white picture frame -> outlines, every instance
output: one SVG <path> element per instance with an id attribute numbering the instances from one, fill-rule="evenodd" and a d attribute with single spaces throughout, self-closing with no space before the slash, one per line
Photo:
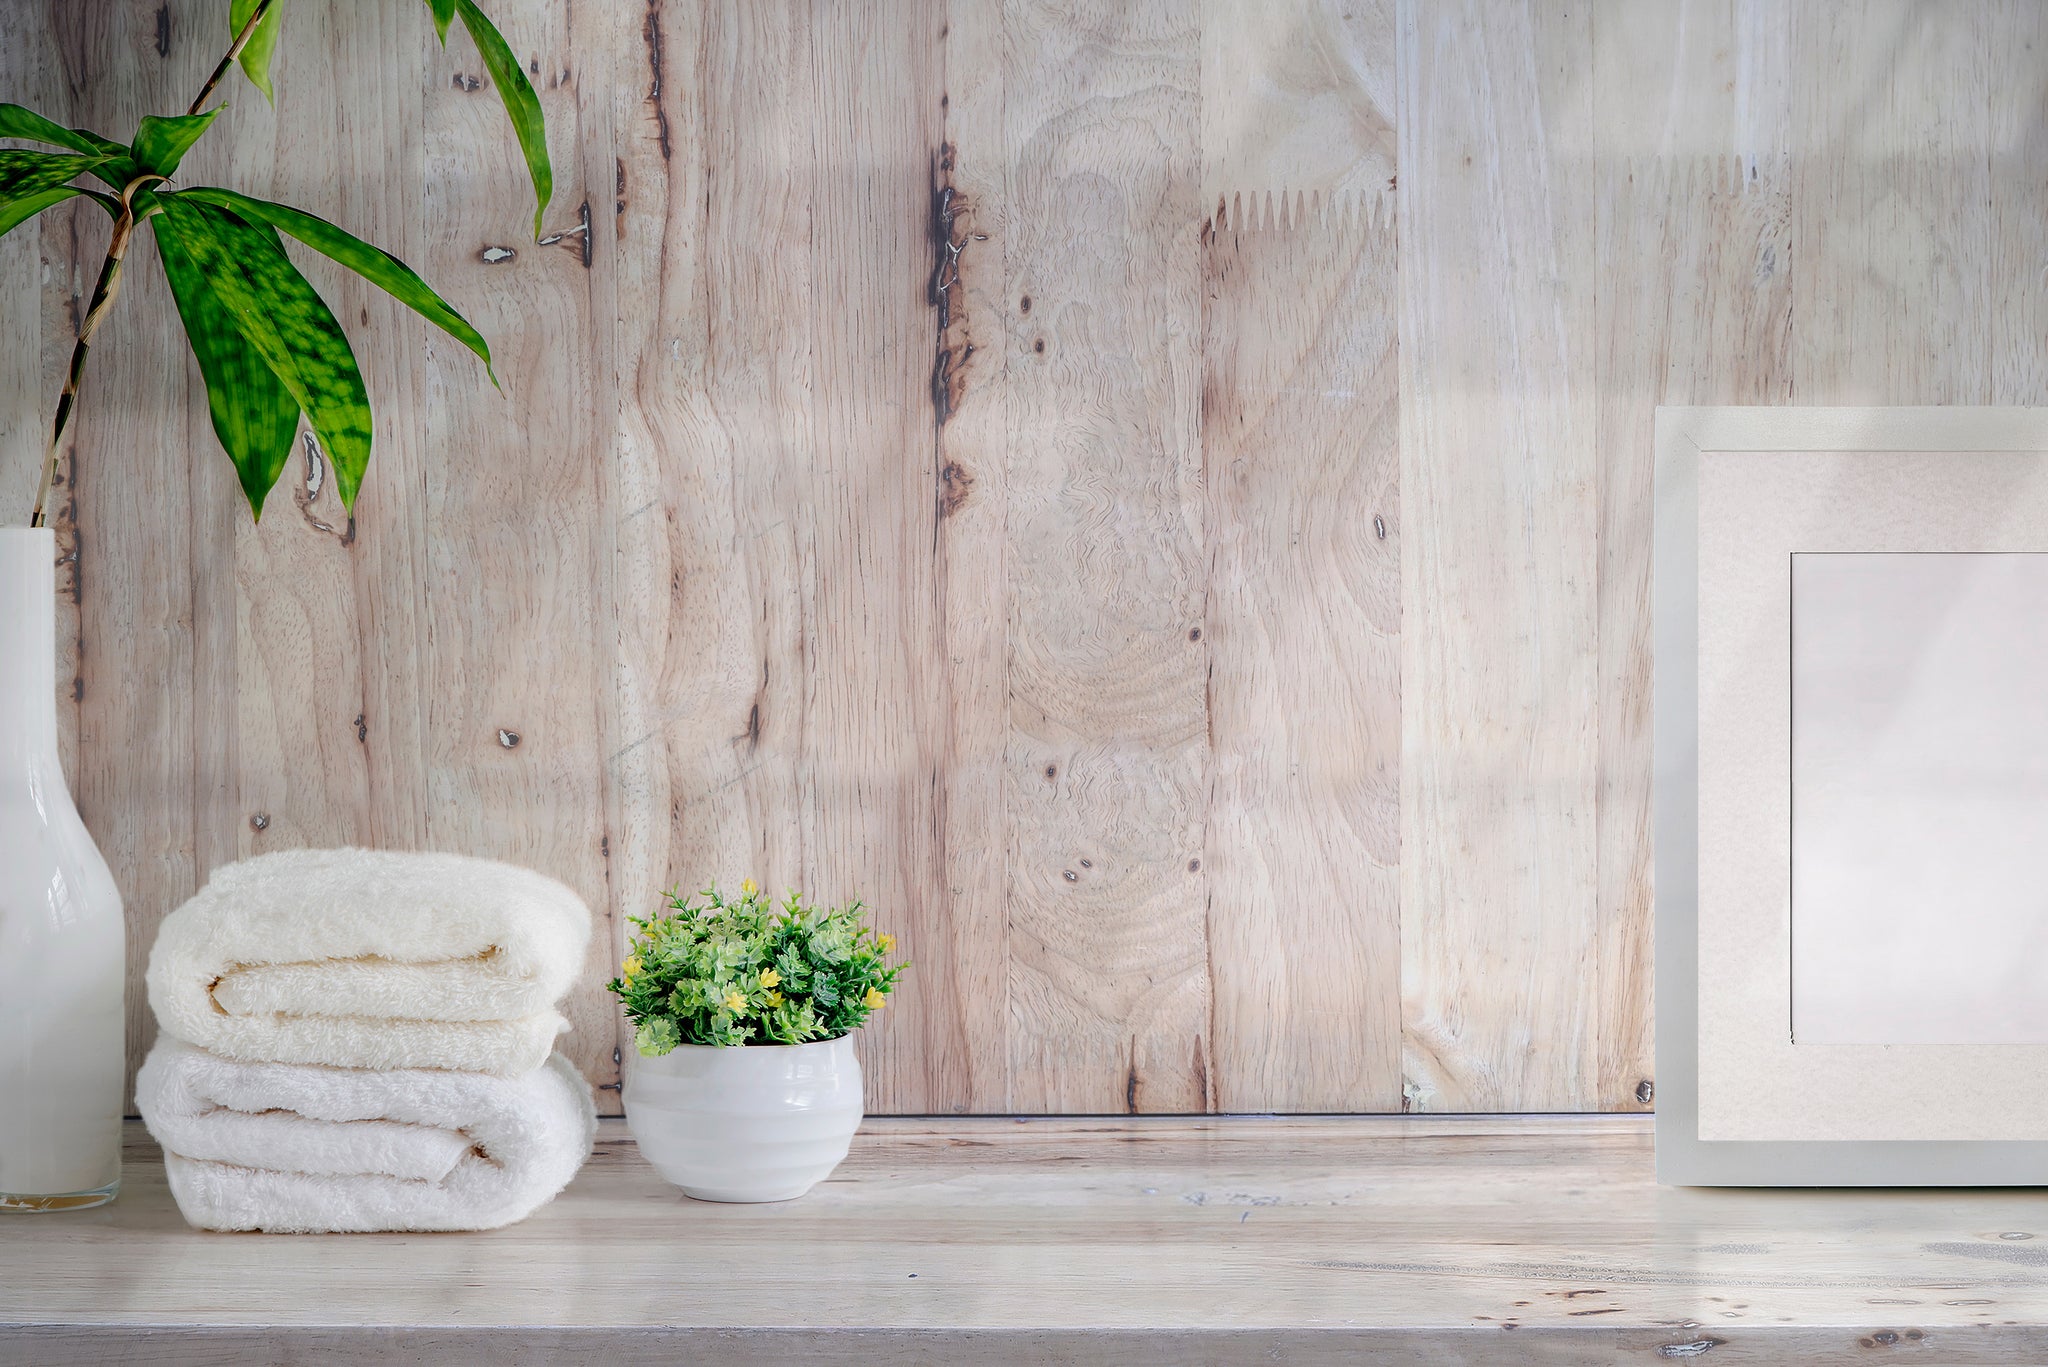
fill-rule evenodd
<path id="1" fill-rule="evenodd" d="M 2048 1174 L 2048 1026 L 1997 1006 L 2031 989 L 2019 978 L 1987 992 L 1983 1019 L 1959 984 L 1986 963 L 2011 958 L 2010 936 L 2033 922 L 2031 882 L 2001 865 L 1974 882 L 1942 873 L 1939 840 L 1910 838 L 1941 803 L 1900 783 L 1898 804 L 1883 801 L 1890 778 L 1953 743 L 1960 785 L 1995 747 L 1976 734 L 1922 734 L 1946 713 L 1926 690 L 1969 686 L 1968 707 L 2010 706 L 2027 727 L 2021 777 L 1973 792 L 1991 832 L 2029 829 L 2035 808 L 2001 812 L 1998 804 L 2048 801 L 2048 779 L 2035 785 L 2030 746 L 2048 755 L 2048 721 L 2034 729 L 2011 686 L 1983 632 L 2032 605 L 2035 584 L 2048 584 L 2048 546 L 2048 408 L 1659 408 L 1653 565 L 1657 1014 L 1656 1138 L 1659 1181 L 1682 1185 L 2042 1185 Z M 1859 1013 L 1834 970 L 1868 972 L 1849 951 L 1861 931 L 1911 948 L 1911 1010 Z M 1917 898 L 1873 896 L 1886 883 L 1836 876 L 1871 858 L 1889 883 L 1924 871 Z M 1919 618 L 1869 625 L 1858 613 L 1919 598 L 1933 603 Z M 1800 653 L 1805 730 L 1794 719 L 1794 650 Z M 1864 650 L 1854 669 L 1829 670 L 1830 651 Z M 1975 648 L 1977 667 L 1942 669 L 1956 652 Z M 1806 926 L 1800 979 L 1794 980 L 1794 928 Z M 2026 648 L 2046 650 L 2047 621 L 2035 623 Z M 1928 953 L 1948 937 L 1957 951 L 1937 965 Z M 1940 924 L 1912 925 L 1919 904 Z M 1927 889 L 1960 888 L 1952 905 Z M 1808 614 L 1795 628 L 1795 589 Z"/>

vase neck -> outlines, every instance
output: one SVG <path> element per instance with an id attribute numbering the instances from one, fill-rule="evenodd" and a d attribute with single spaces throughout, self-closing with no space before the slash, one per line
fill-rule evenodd
<path id="1" fill-rule="evenodd" d="M 13 772 L 23 763 L 54 763 L 57 757 L 55 688 L 54 537 L 47 529 L 0 528 L 0 765 Z"/>

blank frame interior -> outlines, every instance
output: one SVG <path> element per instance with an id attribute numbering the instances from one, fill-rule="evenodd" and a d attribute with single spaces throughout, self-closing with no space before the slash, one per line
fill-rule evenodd
<path id="1" fill-rule="evenodd" d="M 1792 1034 L 1797 1044 L 2048 1044 L 2048 644 L 2048 555 L 2023 553 L 1795 553 L 1792 559 Z"/>

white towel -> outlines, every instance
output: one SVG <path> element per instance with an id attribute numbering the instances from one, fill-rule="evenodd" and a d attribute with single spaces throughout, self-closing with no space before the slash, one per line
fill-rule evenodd
<path id="1" fill-rule="evenodd" d="M 423 1069 L 381 1072 L 318 1066 L 232 1061 L 169 1038 L 160 1038 L 137 1077 L 138 1104 L 150 1131 L 164 1149 L 171 1190 L 187 1221 L 201 1228 L 285 1233 L 468 1230 L 497 1228 L 524 1218 L 558 1194 L 592 1150 L 597 1120 L 588 1085 L 566 1058 L 554 1054 L 543 1067 L 512 1079 Z"/>
<path id="2" fill-rule="evenodd" d="M 553 1007 L 579 972 L 590 931 L 589 911 L 573 891 L 551 878 L 510 865 L 449 854 L 335 850 L 284 850 L 217 869 L 204 890 L 164 919 L 147 970 L 149 1000 L 164 1031 L 229 1058 L 367 1068 L 437 1068 L 511 1075 L 539 1067 L 567 1022 Z"/>

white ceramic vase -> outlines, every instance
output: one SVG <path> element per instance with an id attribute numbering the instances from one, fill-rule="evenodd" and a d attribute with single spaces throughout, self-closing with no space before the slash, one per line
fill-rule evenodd
<path id="1" fill-rule="evenodd" d="M 863 1078 L 849 1035 L 834 1040 L 791 1046 L 681 1046 L 661 1057 L 632 1056 L 623 1093 L 628 1124 L 644 1156 L 667 1179 L 695 1199 L 724 1202 L 785 1201 L 803 1195 L 842 1162 L 863 1116 Z"/>
<path id="2" fill-rule="evenodd" d="M 56 730 L 54 537 L 48 529 L 0 528 L 0 1210 L 80 1209 L 110 1201 L 118 1188 L 125 1061 L 123 997 L 126 955 L 122 905 L 113 877 L 72 803 L 60 764 Z"/>

